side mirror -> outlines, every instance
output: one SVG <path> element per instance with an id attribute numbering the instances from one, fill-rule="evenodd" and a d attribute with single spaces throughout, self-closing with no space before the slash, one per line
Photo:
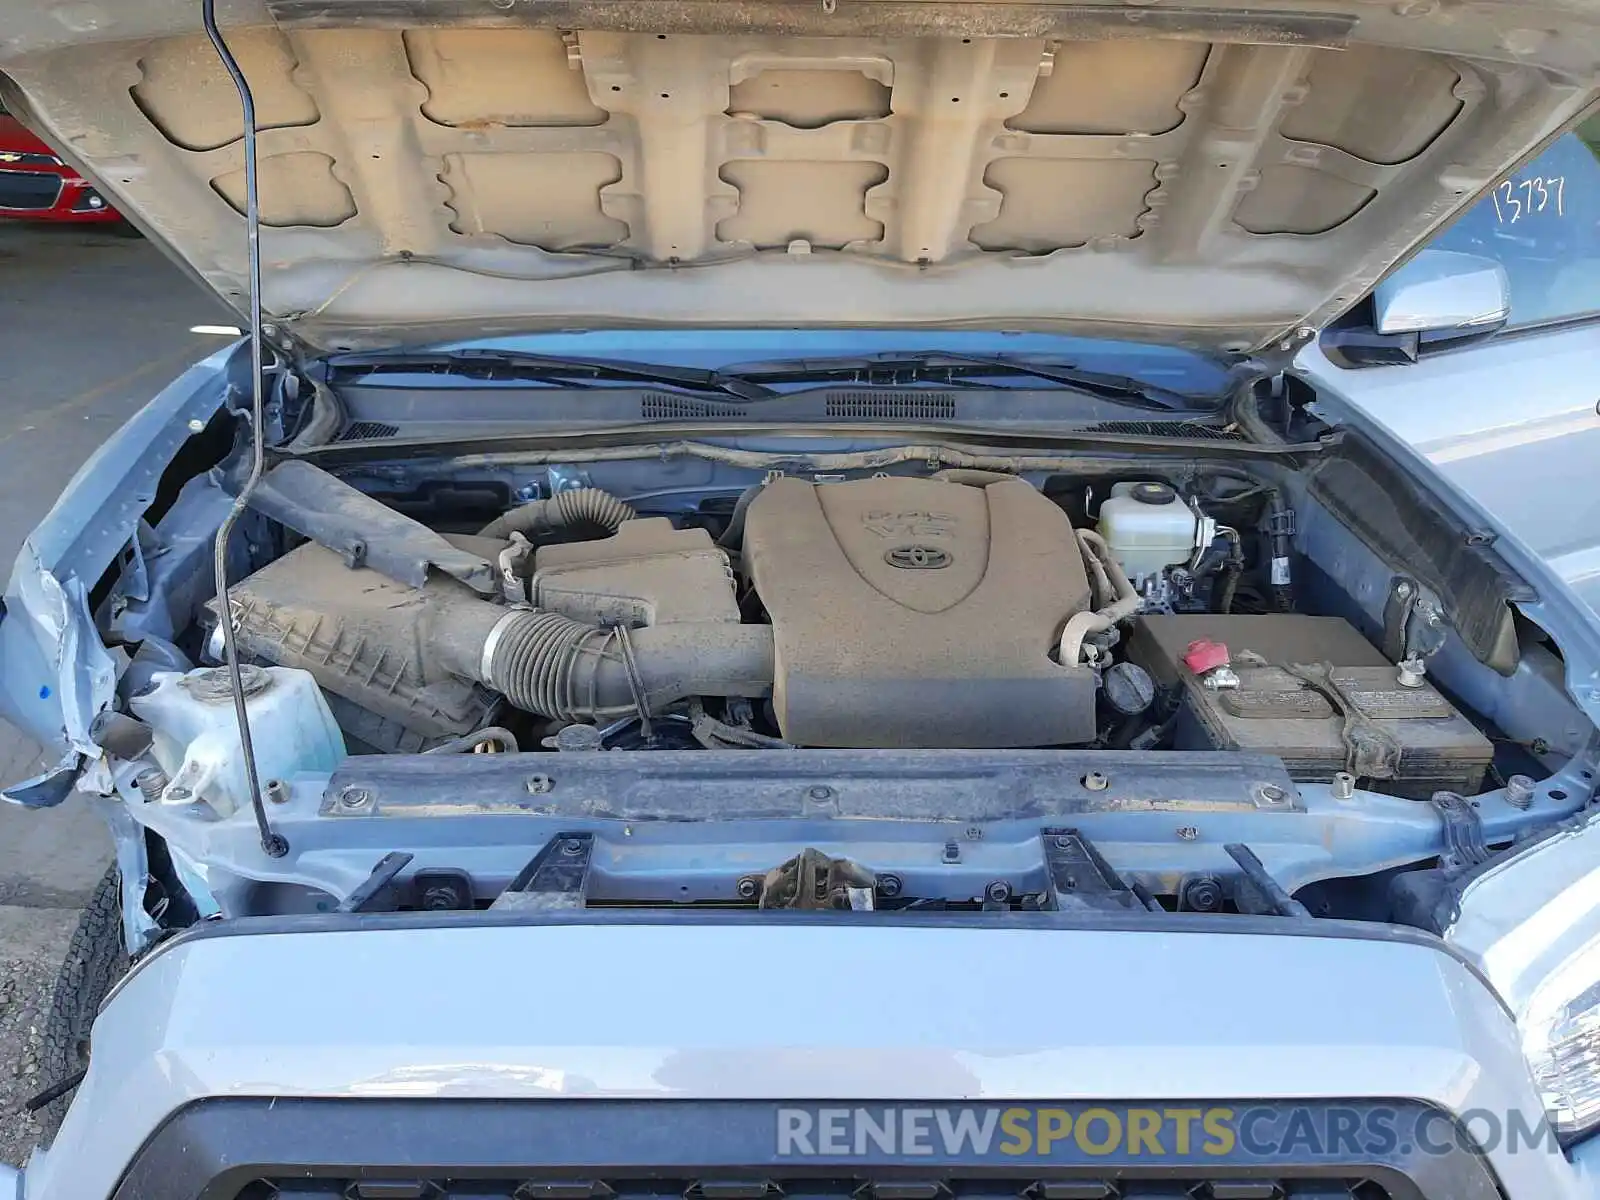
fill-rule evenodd
<path id="1" fill-rule="evenodd" d="M 1418 333 L 1451 336 L 1491 332 L 1504 326 L 1510 314 L 1509 282 L 1504 267 L 1497 261 L 1466 253 L 1425 249 L 1387 277 L 1373 290 L 1374 328 L 1380 334 Z"/>
<path id="2" fill-rule="evenodd" d="M 1331 360 L 1344 367 L 1361 367 L 1415 362 L 1425 348 L 1437 348 L 1488 336 L 1504 326 L 1510 315 L 1510 286 L 1504 267 L 1495 260 L 1466 253 L 1429 249 L 1422 251 L 1383 280 L 1364 301 L 1323 334 L 1322 347 Z"/>

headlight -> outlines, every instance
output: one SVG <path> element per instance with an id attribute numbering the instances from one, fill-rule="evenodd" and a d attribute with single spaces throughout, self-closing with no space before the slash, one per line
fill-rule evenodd
<path id="1" fill-rule="evenodd" d="M 1520 1020 L 1524 1051 L 1541 1092 L 1549 1119 L 1557 1134 L 1567 1138 L 1600 1124 L 1600 942 L 1591 942 L 1564 963 L 1534 990 Z"/>
<path id="2" fill-rule="evenodd" d="M 1554 1131 L 1566 1142 L 1600 1129 L 1600 819 L 1590 819 L 1580 827 L 1564 830 L 1495 865 L 1469 883 L 1462 893 L 1457 919 L 1446 932 L 1445 939 L 1476 961 L 1516 1018 L 1522 1050 Z M 1594 786 L 1556 776 L 1545 785 L 1562 789 Z"/>

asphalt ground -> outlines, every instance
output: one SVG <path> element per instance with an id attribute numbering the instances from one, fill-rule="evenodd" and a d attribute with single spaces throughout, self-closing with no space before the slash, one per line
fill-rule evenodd
<path id="1" fill-rule="evenodd" d="M 0 222 L 0 555 L 6 576 L 23 541 L 91 451 L 186 365 L 217 347 L 217 338 L 188 332 L 194 324 L 232 322 L 233 318 L 150 244 L 94 228 Z M 60 960 L 81 908 L 110 861 L 110 843 L 104 828 L 80 800 L 72 797 L 56 809 L 35 812 L 0 803 L 0 1161 L 17 1163 L 27 1156 L 38 1130 L 19 1110 L 20 1102 L 53 1081 L 39 1079 L 36 1058 L 44 1019 Z M 0 722 L 0 787 L 27 778 L 46 765 L 38 743 Z"/>

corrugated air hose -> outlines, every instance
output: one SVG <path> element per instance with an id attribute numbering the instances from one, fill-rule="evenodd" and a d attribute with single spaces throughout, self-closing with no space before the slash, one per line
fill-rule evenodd
<path id="1" fill-rule="evenodd" d="M 602 489 L 584 488 L 561 492 L 547 499 L 534 501 L 510 510 L 481 530 L 479 536 L 506 539 L 517 532 L 533 541 L 542 535 L 561 530 L 584 531 L 595 537 L 615 533 L 623 522 L 634 519 L 637 514 L 631 506 Z"/>

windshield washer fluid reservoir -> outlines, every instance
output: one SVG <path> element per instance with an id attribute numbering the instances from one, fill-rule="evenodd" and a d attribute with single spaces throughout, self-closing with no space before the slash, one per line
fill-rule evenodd
<path id="1" fill-rule="evenodd" d="M 1098 529 L 1113 555 L 1137 588 L 1144 580 L 1173 566 L 1188 562 L 1196 549 L 1209 545 L 1215 534 L 1214 522 L 1193 512 L 1168 484 L 1156 482 L 1122 482 L 1114 485 L 1099 510 Z"/>
<path id="2" fill-rule="evenodd" d="M 227 668 L 205 668 L 182 673 L 155 673 L 151 690 L 130 700 L 134 711 L 155 731 L 152 752 L 170 782 L 161 794 L 164 803 L 185 804 L 202 799 L 224 817 L 249 806 L 250 795 Z M 331 771 L 347 753 L 341 733 L 311 673 L 294 668 L 243 665 L 241 671 L 260 784 L 302 772 Z"/>

